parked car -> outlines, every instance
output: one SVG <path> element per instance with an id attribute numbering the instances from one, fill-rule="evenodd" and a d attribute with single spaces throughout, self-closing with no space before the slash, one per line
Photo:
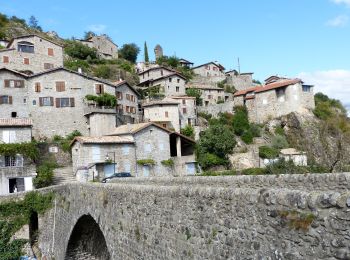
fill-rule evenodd
<path id="1" fill-rule="evenodd" d="M 118 173 L 115 173 L 112 175 L 103 179 L 102 179 L 101 183 L 106 183 L 113 179 L 118 178 L 132 177 L 131 173 L 127 172 L 122 172 Z"/>

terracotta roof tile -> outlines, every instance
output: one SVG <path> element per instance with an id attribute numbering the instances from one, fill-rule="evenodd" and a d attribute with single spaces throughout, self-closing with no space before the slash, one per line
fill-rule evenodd
<path id="1" fill-rule="evenodd" d="M 81 142 L 79 143 L 96 144 L 101 144 L 120 143 L 134 143 L 134 139 L 131 135 L 129 136 L 100 136 L 96 137 L 90 136 L 84 136 L 76 137 L 73 142 L 76 141 Z"/>

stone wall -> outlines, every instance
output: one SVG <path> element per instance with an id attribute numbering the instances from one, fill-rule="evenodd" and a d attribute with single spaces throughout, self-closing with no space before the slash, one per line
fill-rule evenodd
<path id="1" fill-rule="evenodd" d="M 350 255 L 349 236 L 348 231 L 350 224 L 349 212 L 350 208 L 350 173 L 336 174 L 328 174 L 265 176 L 191 177 L 183 178 L 132 178 L 120 180 L 116 183 L 106 184 L 73 184 L 51 188 L 56 194 L 54 207 L 39 218 L 39 247 L 47 259 L 64 259 L 66 249 L 73 246 L 68 241 L 76 223 L 84 216 L 95 220 L 105 239 L 110 259 L 349 259 Z M 81 249 L 80 256 L 89 252 Z"/>
<path id="2" fill-rule="evenodd" d="M 207 106 L 198 106 L 197 108 L 199 113 L 200 112 L 208 113 L 216 117 L 217 117 L 219 113 L 223 113 L 227 112 L 229 113 L 233 113 L 234 104 L 233 100 L 228 102 L 217 104 L 210 104 Z"/>

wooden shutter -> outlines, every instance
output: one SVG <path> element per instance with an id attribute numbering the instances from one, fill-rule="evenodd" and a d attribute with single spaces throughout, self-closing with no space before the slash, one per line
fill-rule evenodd
<path id="1" fill-rule="evenodd" d="M 5 88 L 9 88 L 10 86 L 10 80 L 4 80 L 4 86 Z"/>
<path id="2" fill-rule="evenodd" d="M 29 58 L 24 58 L 24 63 L 25 65 L 29 65 L 30 61 L 29 63 Z"/>
<path id="3" fill-rule="evenodd" d="M 100 87 L 101 85 L 101 92 L 103 95 L 104 91 L 104 85 L 101 84 Z"/>
<path id="4" fill-rule="evenodd" d="M 75 107 L 75 102 L 74 98 L 70 98 L 70 105 L 71 107 Z"/>
<path id="5" fill-rule="evenodd" d="M 100 87 L 97 83 L 95 86 L 95 93 L 97 94 L 101 94 L 100 89 Z"/>
<path id="6" fill-rule="evenodd" d="M 57 92 L 61 92 L 65 91 L 65 82 L 61 81 L 57 81 L 56 84 L 56 90 Z"/>
<path id="7" fill-rule="evenodd" d="M 50 97 L 50 106 L 53 106 L 54 104 L 54 98 L 52 97 Z"/>
<path id="8" fill-rule="evenodd" d="M 52 48 L 48 48 L 48 56 L 54 56 L 54 52 Z"/>
<path id="9" fill-rule="evenodd" d="M 185 108 L 183 108 L 183 114 L 186 114 L 187 113 L 187 109 Z"/>
<path id="10" fill-rule="evenodd" d="M 39 106 L 43 106 L 43 98 L 41 97 L 39 97 Z"/>
<path id="11" fill-rule="evenodd" d="M 7 56 L 3 56 L 3 63 L 9 63 L 9 57 Z"/>
<path id="12" fill-rule="evenodd" d="M 57 109 L 58 108 L 60 107 L 60 98 L 56 98 L 55 101 Z"/>
<path id="13" fill-rule="evenodd" d="M 12 96 L 8 96 L 8 104 L 12 104 Z"/>
<path id="14" fill-rule="evenodd" d="M 41 86 L 40 82 L 36 82 L 35 85 L 35 92 L 41 92 Z"/>
<path id="15" fill-rule="evenodd" d="M 3 102 L 3 98 L 2 97 L 4 96 L 0 96 L 0 106 Z"/>

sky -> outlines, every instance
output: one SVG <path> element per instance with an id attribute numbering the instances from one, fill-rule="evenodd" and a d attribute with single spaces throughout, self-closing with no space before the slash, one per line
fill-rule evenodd
<path id="1" fill-rule="evenodd" d="M 315 85 L 315 92 L 322 92 L 334 98 L 339 99 L 350 108 L 350 0 L 212 0 L 147 0 L 112 1 L 34 0 L 29 1 L 15 0 L 0 0 L 0 13 L 27 19 L 32 15 L 36 17 L 44 31 L 55 31 L 63 38 L 82 38 L 85 32 L 90 30 L 99 34 L 106 33 L 120 46 L 126 43 L 136 43 L 141 49 L 139 60 L 143 60 L 143 47 L 146 40 L 151 59 L 154 58 L 153 48 L 157 44 L 161 44 L 165 55 L 188 59 L 198 65 L 211 61 L 218 61 L 228 69 L 238 69 L 238 58 L 240 59 L 240 72 L 254 72 L 253 78 L 262 81 L 270 75 L 277 75 L 302 78 L 305 83 Z"/>

